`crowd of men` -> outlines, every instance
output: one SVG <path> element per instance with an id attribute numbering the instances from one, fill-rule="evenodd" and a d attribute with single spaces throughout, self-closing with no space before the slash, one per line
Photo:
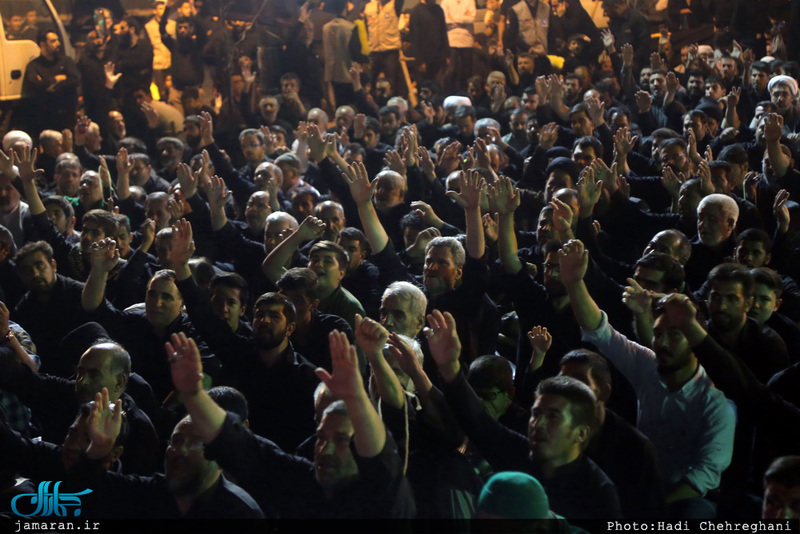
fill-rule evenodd
<path id="1" fill-rule="evenodd" d="M 63 53 L 62 35 L 25 11 L 2 13 L 7 39 L 35 39 L 42 53 L 30 62 L 0 153 L 0 511 L 45 480 L 96 490 L 82 501 L 83 517 L 549 519 L 553 531 L 573 531 L 582 519 L 712 519 L 797 518 L 800 514 L 800 208 L 800 70 L 790 28 L 800 14 L 797 1 L 653 2 L 601 1 L 607 27 L 600 29 L 578 0 L 424 1 L 405 11 L 402 0 L 265 3 L 266 12 L 217 8 L 216 2 L 156 0 L 146 24 L 112 1 L 85 2 L 68 27 L 79 49 L 77 62 Z"/>

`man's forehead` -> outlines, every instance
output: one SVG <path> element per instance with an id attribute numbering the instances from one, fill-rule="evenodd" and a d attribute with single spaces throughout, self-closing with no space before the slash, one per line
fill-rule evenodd
<path id="1" fill-rule="evenodd" d="M 331 435 L 340 434 L 351 436 L 354 434 L 354 430 L 351 419 L 347 416 L 337 413 L 328 413 L 323 415 L 322 421 L 320 423 L 318 430 Z"/>

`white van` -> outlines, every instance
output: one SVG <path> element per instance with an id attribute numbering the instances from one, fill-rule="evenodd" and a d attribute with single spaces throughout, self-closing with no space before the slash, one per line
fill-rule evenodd
<path id="1" fill-rule="evenodd" d="M 39 29 L 50 29 L 59 35 L 64 53 L 74 58 L 75 54 L 68 35 L 56 10 L 50 0 L 0 0 L 0 102 L 14 101 L 20 98 L 23 78 L 27 64 L 41 53 L 35 39 Z"/>

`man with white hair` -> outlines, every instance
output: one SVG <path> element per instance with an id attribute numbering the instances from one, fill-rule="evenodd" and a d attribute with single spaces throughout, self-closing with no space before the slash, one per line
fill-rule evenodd
<path id="1" fill-rule="evenodd" d="M 700 202 L 697 208 L 697 225 L 698 235 L 692 241 L 692 252 L 689 260 L 686 265 L 686 281 L 694 291 L 701 286 L 712 269 L 726 258 L 732 256 L 735 246 L 735 238 L 734 231 L 739 215 L 739 209 L 735 200 L 727 195 L 715 193 L 704 197 Z"/>
<path id="2" fill-rule="evenodd" d="M 775 105 L 777 113 L 783 118 L 783 133 L 786 134 L 800 132 L 800 111 L 798 108 L 798 81 L 787 75 L 779 75 L 770 79 L 767 88 L 769 92 L 772 103 Z"/>

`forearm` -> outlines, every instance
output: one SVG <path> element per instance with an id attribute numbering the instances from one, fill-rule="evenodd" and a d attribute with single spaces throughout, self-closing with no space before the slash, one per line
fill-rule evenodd
<path id="1" fill-rule="evenodd" d="M 405 402 L 405 396 L 401 385 L 398 378 L 385 359 L 381 354 L 372 354 L 367 356 L 378 393 L 383 402 L 394 408 L 402 408 Z"/>
<path id="2" fill-rule="evenodd" d="M 653 328 L 654 325 L 652 313 L 649 309 L 646 313 L 634 313 L 634 327 L 638 342 L 645 347 L 652 348 L 652 343 L 654 331 Z"/>
<path id="3" fill-rule="evenodd" d="M 518 272 L 522 269 L 522 263 L 517 255 L 518 249 L 517 240 L 514 231 L 514 227 L 513 214 L 500 214 L 498 227 L 498 251 L 504 271 L 510 274 L 514 274 Z"/>
<path id="4" fill-rule="evenodd" d="M 483 257 L 485 249 L 485 239 L 479 206 L 474 208 L 465 210 L 466 230 L 466 250 L 469 255 L 475 259 L 479 259 Z"/>
<path id="5" fill-rule="evenodd" d="M 355 445 L 358 455 L 364 458 L 372 458 L 378 455 L 383 450 L 386 440 L 386 430 L 380 417 L 370 401 L 366 392 L 362 389 L 358 394 L 344 399 L 348 414 L 353 424 Z"/>
<path id="6" fill-rule="evenodd" d="M 775 178 L 781 178 L 786 175 L 790 168 L 790 160 L 785 157 L 781 149 L 780 140 L 775 140 L 773 141 L 768 141 L 767 144 L 768 157 L 773 169 Z"/>
<path id="7" fill-rule="evenodd" d="M 287 265 L 295 252 L 300 245 L 300 236 L 296 230 L 286 239 L 276 246 L 264 260 L 262 264 L 262 269 L 267 278 L 274 283 L 281 277 L 286 270 L 285 265 Z"/>
<path id="8" fill-rule="evenodd" d="M 23 187 L 25 194 L 26 201 L 28 204 L 31 215 L 37 215 L 45 212 L 45 208 L 39 194 L 35 184 L 33 180 L 23 182 Z"/>
<path id="9" fill-rule="evenodd" d="M 108 273 L 100 273 L 92 269 L 83 288 L 81 298 L 81 304 L 84 311 L 91 312 L 95 310 L 102 304 L 104 297 L 105 287 L 108 277 Z"/>
<path id="10" fill-rule="evenodd" d="M 357 208 L 363 229 L 373 253 L 381 252 L 386 246 L 389 240 L 388 236 L 378 217 L 374 205 L 370 202 L 360 204 Z"/>
<path id="11" fill-rule="evenodd" d="M 602 312 L 592 298 L 583 280 L 580 280 L 574 283 L 565 284 L 574 316 L 580 327 L 584 330 L 593 331 L 597 329 L 601 323 L 602 319 Z"/>
<path id="12" fill-rule="evenodd" d="M 204 443 L 209 443 L 215 439 L 219 434 L 225 420 L 226 412 L 216 404 L 206 391 L 201 389 L 201 390 L 193 394 L 182 393 L 184 405 Z"/>

